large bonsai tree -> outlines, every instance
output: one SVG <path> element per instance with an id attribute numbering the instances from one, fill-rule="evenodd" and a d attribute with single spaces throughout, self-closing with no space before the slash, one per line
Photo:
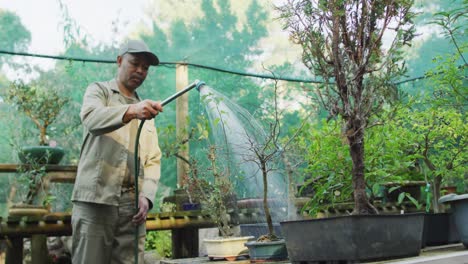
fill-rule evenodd
<path id="1" fill-rule="evenodd" d="M 279 8 L 280 16 L 289 32 L 292 40 L 303 47 L 302 59 L 304 64 L 317 75 L 322 76 L 324 82 L 317 91 L 319 99 L 324 107 L 329 113 L 331 118 L 340 116 L 344 123 L 343 132 L 349 144 L 349 150 L 353 165 L 352 174 L 353 195 L 355 204 L 354 213 L 358 214 L 377 213 L 376 209 L 371 205 L 366 194 L 364 154 L 364 137 L 366 128 L 372 125 L 370 121 L 373 114 L 380 110 L 386 100 L 393 97 L 395 89 L 391 82 L 404 72 L 400 49 L 404 45 L 409 43 L 413 36 L 414 31 L 412 19 L 414 15 L 410 10 L 413 0 L 289 0 Z"/>
<path id="2" fill-rule="evenodd" d="M 56 119 L 64 106 L 69 100 L 68 98 L 60 95 L 56 88 L 50 87 L 46 87 L 36 84 L 27 85 L 20 81 L 12 83 L 6 93 L 5 100 L 13 106 L 19 111 L 23 113 L 32 121 L 39 131 L 39 145 L 47 145 L 48 142 L 47 137 L 47 131 L 49 127 Z"/>

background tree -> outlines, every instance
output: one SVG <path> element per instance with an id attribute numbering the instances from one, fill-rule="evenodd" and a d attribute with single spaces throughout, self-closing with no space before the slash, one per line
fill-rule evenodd
<path id="1" fill-rule="evenodd" d="M 168 30 L 155 20 L 150 28 L 138 28 L 132 33 L 134 37 L 143 39 L 158 55 L 162 62 L 188 62 L 241 70 L 245 70 L 252 66 L 252 57 L 261 52 L 256 43 L 266 35 L 266 12 L 254 0 L 246 9 L 246 21 L 241 23 L 231 8 L 229 1 L 217 1 L 203 0 L 200 4 L 202 15 L 189 22 L 181 20 L 176 20 L 170 24 Z M 60 121 L 58 125 L 68 130 L 58 141 L 67 148 L 66 163 L 76 163 L 82 138 L 78 115 L 84 90 L 91 82 L 115 78 L 115 64 L 87 63 L 68 61 L 58 61 L 54 69 L 46 72 L 39 72 L 39 80 L 53 82 L 60 82 L 71 99 L 65 110 L 68 114 L 69 118 Z M 201 79 L 209 85 L 217 88 L 248 107 L 250 111 L 255 111 L 261 103 L 256 97 L 261 87 L 250 78 L 190 67 L 188 80 Z M 61 55 L 68 56 L 111 60 L 116 58 L 119 43 L 92 46 L 78 24 L 69 17 L 65 6 L 62 7 L 66 51 Z M 140 97 L 162 100 L 175 93 L 175 65 L 166 64 L 151 68 L 147 79 L 139 91 Z M 175 158 L 165 160 L 162 175 L 167 175 L 161 179 L 161 195 L 168 195 L 169 189 L 163 186 L 174 188 L 176 184 L 175 169 L 176 165 Z M 175 124 L 175 103 L 165 107 L 165 114 L 158 117 L 156 126 L 161 129 Z M 200 104 L 199 94 L 194 91 L 189 94 L 191 122 L 194 127 L 197 117 L 204 110 Z M 191 156 L 203 155 L 199 142 L 190 142 Z M 177 140 L 175 134 L 166 134 L 166 142 L 172 143 Z M 211 52 L 206 52 L 208 46 Z M 118 28 L 115 35 L 119 35 Z"/>
<path id="2" fill-rule="evenodd" d="M 0 49 L 8 51 L 25 51 L 29 45 L 31 40 L 31 34 L 25 27 L 22 23 L 20 19 L 16 14 L 6 10 L 0 8 L 0 37 Z M 0 55 L 0 67 L 2 66 L 2 62 L 6 59 Z"/>
<path id="3" fill-rule="evenodd" d="M 285 28 L 289 30 L 291 39 L 296 43 L 302 46 L 303 51 L 302 60 L 309 69 L 324 78 L 325 84 L 317 91 L 323 105 L 328 111 L 331 117 L 340 116 L 344 122 L 343 132 L 346 136 L 353 165 L 352 174 L 353 193 L 355 204 L 354 213 L 361 214 L 378 212 L 369 202 L 366 192 L 364 156 L 364 137 L 366 127 L 370 126 L 369 121 L 371 116 L 379 110 L 386 101 L 394 96 L 395 87 L 390 82 L 403 73 L 400 48 L 412 39 L 414 30 L 412 21 L 414 14 L 410 11 L 413 1 L 409 0 L 385 0 L 381 1 L 365 0 L 336 0 L 324 1 L 320 0 L 308 1 L 302 0 L 298 1 L 288 0 L 285 4 L 279 7 L 280 17 L 284 22 Z M 389 36 L 391 41 L 384 41 L 384 36 Z"/>
<path id="4" fill-rule="evenodd" d="M 398 119 L 395 126 L 400 131 L 397 133 L 409 135 L 406 139 L 412 146 L 411 151 L 419 156 L 426 176 L 426 180 L 431 186 L 433 200 L 432 205 L 433 212 L 439 212 L 444 209 L 438 203 L 441 193 L 442 184 L 458 185 L 458 191 L 464 192 L 467 185 L 466 181 L 467 139 L 468 128 L 466 118 L 466 114 L 468 94 L 466 72 L 467 66 L 466 51 L 468 47 L 466 39 L 462 36 L 466 29 L 466 19 L 468 7 L 468 0 L 461 7 L 436 13 L 430 23 L 442 28 L 445 37 L 453 47 L 453 52 L 433 58 L 433 68 L 427 72 L 427 90 L 407 102 L 407 107 L 400 110 Z"/>

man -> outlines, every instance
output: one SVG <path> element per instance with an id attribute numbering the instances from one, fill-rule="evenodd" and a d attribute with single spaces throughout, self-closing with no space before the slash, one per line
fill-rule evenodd
<path id="1" fill-rule="evenodd" d="M 73 205 L 72 218 L 73 237 L 72 246 L 72 260 L 73 264 L 108 263 L 134 263 L 135 228 L 138 224 L 139 236 L 139 259 L 143 260 L 145 233 L 145 223 L 148 210 L 152 208 L 160 173 L 160 162 L 161 154 L 153 119 L 163 109 L 160 103 L 152 100 L 141 100 L 135 90 L 145 81 L 150 65 L 155 66 L 159 64 L 159 58 L 150 51 L 144 41 L 130 40 L 121 47 L 117 60 L 118 69 L 116 78 L 110 81 L 92 83 L 86 90 L 80 115 L 84 129 L 84 136 L 75 184 L 72 196 Z M 147 120 L 141 132 L 139 144 L 140 164 L 135 164 L 134 157 L 135 143 L 139 120 Z M 135 213 L 135 196 L 134 173 L 136 165 L 140 165 L 138 211 Z"/>

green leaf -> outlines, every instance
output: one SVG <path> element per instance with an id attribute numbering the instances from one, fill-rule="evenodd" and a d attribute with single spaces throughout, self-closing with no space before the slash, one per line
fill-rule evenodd
<path id="1" fill-rule="evenodd" d="M 403 192 L 399 194 L 398 199 L 398 204 L 401 204 L 403 201 L 405 197 L 405 194 L 407 193 Z"/>

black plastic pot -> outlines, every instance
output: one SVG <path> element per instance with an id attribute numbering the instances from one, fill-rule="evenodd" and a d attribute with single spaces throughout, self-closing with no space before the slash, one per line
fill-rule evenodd
<path id="1" fill-rule="evenodd" d="M 435 246 L 448 244 L 453 243 L 457 243 L 461 240 L 458 235 L 454 221 L 455 221 L 452 213 L 426 213 L 424 219 L 424 225 L 422 243 L 422 247 L 429 246 Z"/>
<path id="2" fill-rule="evenodd" d="M 313 261 L 362 261 L 379 260 L 410 256 L 416 256 L 420 254 L 424 218 L 424 214 L 385 215 L 356 215 L 309 220 L 285 221 L 280 223 L 286 243 L 289 259 L 294 263 Z"/>
<path id="3" fill-rule="evenodd" d="M 468 220 L 468 194 L 463 194 L 459 195 L 453 194 L 448 194 L 438 199 L 439 203 L 449 203 L 452 209 L 455 220 L 455 224 L 461 241 L 467 249 L 468 247 L 468 224 L 467 226 Z"/>

